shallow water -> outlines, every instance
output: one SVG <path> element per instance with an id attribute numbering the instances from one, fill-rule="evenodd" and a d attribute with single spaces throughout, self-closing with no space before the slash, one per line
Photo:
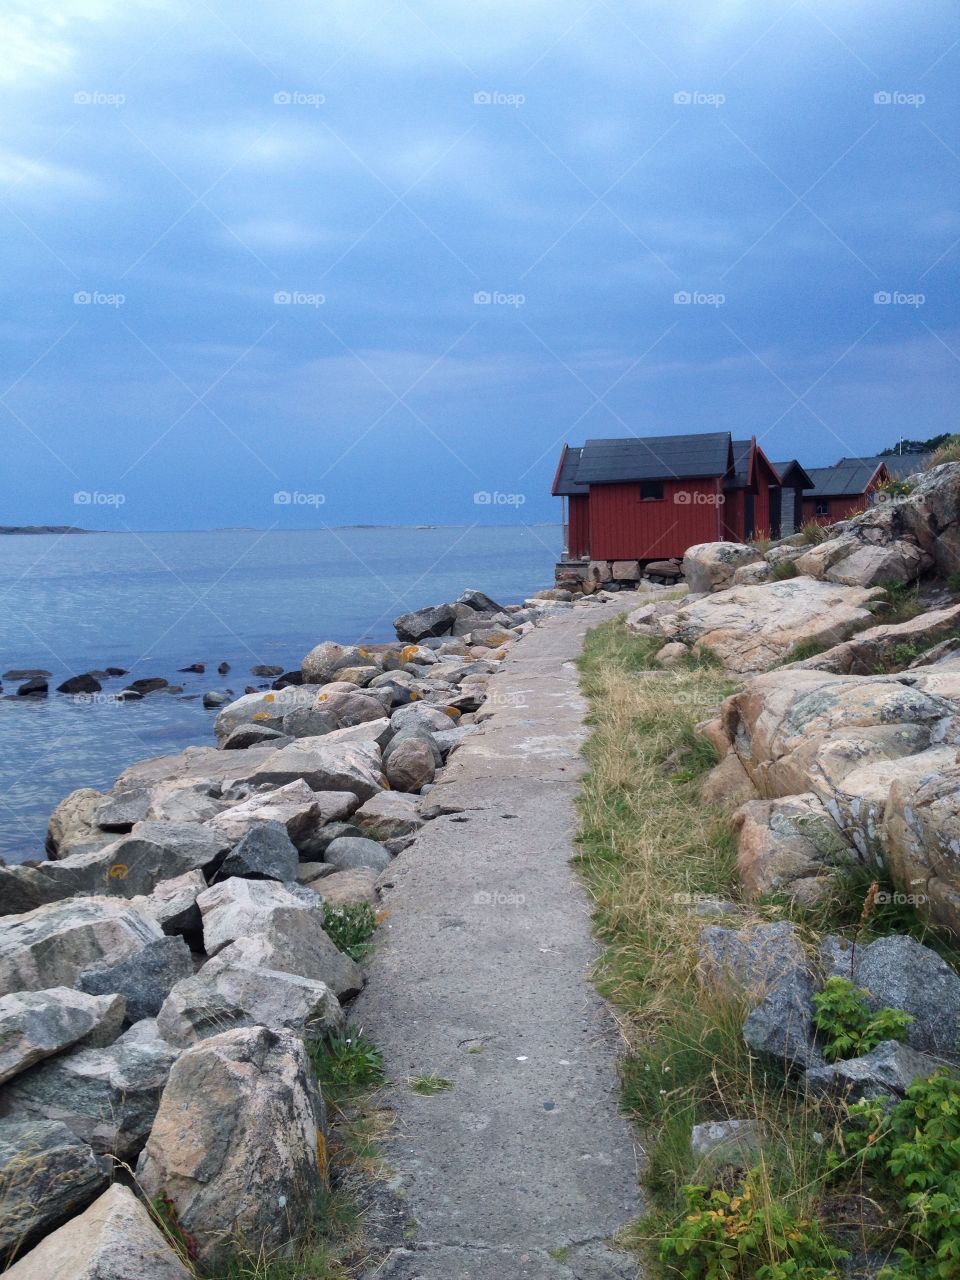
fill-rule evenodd
<path id="1" fill-rule="evenodd" d="M 393 638 L 392 618 L 411 609 L 455 597 L 466 587 L 478 587 L 506 605 L 550 584 L 561 538 L 558 526 L 528 528 L 349 529 L 288 532 L 228 531 L 223 532 L 0 537 L 0 670 L 38 667 L 51 671 L 50 690 L 70 675 L 114 665 L 128 669 L 128 677 L 103 681 L 104 693 L 118 690 L 137 677 L 160 676 L 183 683 L 183 695 L 152 694 L 141 702 L 118 704 L 108 698 L 76 699 L 53 693 L 46 699 L 16 698 L 16 682 L 4 681 L 0 710 L 0 855 L 10 862 L 41 856 L 49 810 L 77 786 L 109 787 L 124 768 L 140 759 L 211 741 L 214 713 L 203 709 L 199 699 L 207 689 L 245 690 L 254 664 L 296 667 L 306 650 L 323 640 L 374 642 Z M 177 668 L 198 662 L 207 664 L 204 675 L 177 675 Z M 231 673 L 221 678 L 215 668 L 226 660 Z"/>

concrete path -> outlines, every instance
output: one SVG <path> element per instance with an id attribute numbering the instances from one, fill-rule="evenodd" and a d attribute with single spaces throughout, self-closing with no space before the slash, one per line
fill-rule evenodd
<path id="1" fill-rule="evenodd" d="M 571 867 L 584 709 L 573 662 L 588 628 L 624 609 L 603 605 L 566 611 L 520 641 L 490 684 L 483 731 L 459 748 L 431 798 L 443 811 L 393 865 L 393 886 L 385 894 L 386 920 L 364 992 L 351 1015 L 383 1049 L 391 1084 L 386 1101 L 398 1120 L 385 1152 L 408 1225 L 404 1244 L 395 1231 L 386 1263 L 368 1274 L 389 1280 L 634 1280 L 635 1263 L 605 1243 L 638 1213 L 638 1155 L 629 1126 L 619 1112 L 616 1061 L 621 1044 L 611 1017 L 585 976 L 596 954 L 586 898 Z M 425 1098 L 409 1089 L 409 1079 L 426 1073 L 449 1079 L 453 1088 Z"/>

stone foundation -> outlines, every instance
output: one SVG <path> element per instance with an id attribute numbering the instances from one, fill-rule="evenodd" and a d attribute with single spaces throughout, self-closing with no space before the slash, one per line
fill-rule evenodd
<path id="1" fill-rule="evenodd" d="M 591 595 L 597 589 L 631 590 L 646 584 L 669 585 L 680 584 L 683 580 L 683 572 L 680 560 L 563 560 L 555 565 L 555 583 L 558 588 Z"/>

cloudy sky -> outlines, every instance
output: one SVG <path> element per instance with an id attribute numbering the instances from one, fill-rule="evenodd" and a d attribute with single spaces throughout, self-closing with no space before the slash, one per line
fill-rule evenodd
<path id="1" fill-rule="evenodd" d="M 239 0 L 29 0 L 1 17 L 0 249 L 3 265 L 1 520 L 155 529 L 363 522 L 473 522 L 476 492 L 525 498 L 489 505 L 489 520 L 556 518 L 549 488 L 561 443 L 590 437 L 727 429 L 814 465 L 960 426 L 960 317 L 958 313 L 960 20 L 949 1 L 799 0 L 366 0 L 312 4 Z"/>

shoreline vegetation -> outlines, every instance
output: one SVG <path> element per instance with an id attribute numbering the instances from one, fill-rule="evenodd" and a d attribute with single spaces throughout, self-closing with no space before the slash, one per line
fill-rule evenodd
<path id="1" fill-rule="evenodd" d="M 584 749 L 589 768 L 581 790 L 577 866 L 592 901 L 595 931 L 602 948 L 593 979 L 615 1011 L 627 1049 L 621 1066 L 623 1107 L 636 1124 L 647 1158 L 643 1177 L 647 1213 L 622 1234 L 620 1243 L 638 1253 L 650 1277 L 716 1280 L 825 1280 L 834 1276 L 928 1279 L 960 1276 L 956 1189 L 960 1159 L 960 1093 L 943 1074 L 913 1081 L 904 1098 L 847 1103 L 837 1096 L 813 1096 L 786 1062 L 748 1048 L 743 1020 L 757 999 L 735 985 L 709 980 L 702 942 L 713 926 L 790 928 L 811 955 L 827 932 L 859 947 L 895 932 L 912 936 L 956 965 L 960 957 L 952 940 L 895 904 L 897 896 L 880 871 L 854 868 L 838 876 L 834 893 L 814 907 L 775 893 L 748 903 L 737 873 L 737 834 L 732 815 L 739 798 L 705 804 L 700 790 L 721 753 L 698 729 L 739 686 L 706 649 L 668 668 L 657 663 L 662 638 L 631 634 L 621 617 L 589 632 L 579 663 L 591 734 Z M 844 1037 L 861 1011 L 852 983 L 832 978 L 816 1005 L 815 1027 L 830 1062 L 829 1032 Z M 909 1016 L 882 1009 L 877 1022 L 895 1028 L 878 1038 L 901 1038 Z"/>

